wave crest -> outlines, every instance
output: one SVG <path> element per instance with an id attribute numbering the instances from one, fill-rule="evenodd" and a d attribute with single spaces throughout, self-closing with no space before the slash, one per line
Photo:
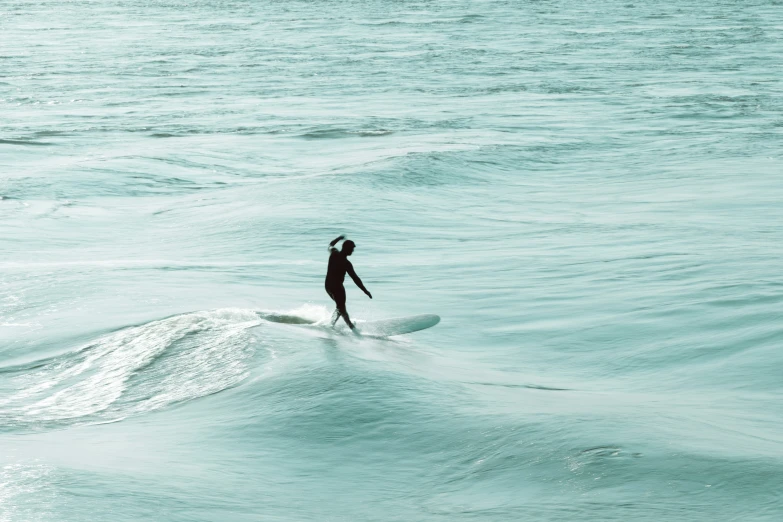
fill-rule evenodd
<path id="1" fill-rule="evenodd" d="M 259 315 L 252 310 L 223 309 L 182 314 L 137 326 L 125 328 L 101 337 L 72 352 L 30 365 L 2 370 L 5 376 L 0 385 L 0 423 L 10 429 L 35 429 L 67 425 L 118 420 L 131 415 L 159 409 L 173 403 L 190 400 L 217 392 L 238 384 L 249 375 L 249 364 L 254 352 L 253 339 L 247 329 L 262 323 Z"/>

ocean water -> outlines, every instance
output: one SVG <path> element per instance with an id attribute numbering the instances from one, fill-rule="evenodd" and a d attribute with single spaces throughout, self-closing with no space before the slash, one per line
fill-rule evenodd
<path id="1" fill-rule="evenodd" d="M 783 83 L 783 3 L 775 0 L 535 1 L 3 0 L 0 4 L 0 521 L 606 521 L 783 520 Z M 332 310 L 323 288 L 328 242 L 343 232 L 358 244 L 352 260 L 374 300 L 347 282 L 348 310 L 360 321 L 432 312 L 443 317 L 439 326 L 386 340 L 269 321 L 272 313 L 323 321 Z"/>

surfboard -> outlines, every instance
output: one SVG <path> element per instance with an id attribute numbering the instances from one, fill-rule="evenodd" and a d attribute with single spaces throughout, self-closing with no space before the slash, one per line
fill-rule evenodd
<path id="1" fill-rule="evenodd" d="M 432 314 L 419 315 L 374 321 L 357 321 L 356 325 L 359 329 L 361 335 L 380 336 L 390 336 L 407 334 L 426 329 L 437 325 L 440 321 L 440 316 Z"/>
<path id="2" fill-rule="evenodd" d="M 440 322 L 440 316 L 433 314 L 418 315 L 373 321 L 355 321 L 361 335 L 382 337 L 407 334 L 429 328 L 436 325 Z M 268 313 L 259 312 L 259 316 L 268 321 L 287 324 L 322 327 L 332 329 L 329 325 L 320 324 L 310 319 L 290 314 Z M 337 331 L 348 331 L 341 319 L 337 326 Z"/>

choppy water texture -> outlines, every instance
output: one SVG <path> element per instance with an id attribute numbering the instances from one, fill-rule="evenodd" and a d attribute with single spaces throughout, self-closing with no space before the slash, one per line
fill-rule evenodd
<path id="1" fill-rule="evenodd" d="M 113 520 L 121 521 L 770 520 L 783 519 L 783 341 L 782 70 L 783 3 L 776 1 L 290 1 L 4 0 L 0 6 L 0 514 L 2 522 Z M 344 232 L 358 243 L 353 263 L 376 299 L 370 301 L 349 284 L 348 309 L 362 320 L 435 312 L 444 318 L 436 328 L 399 338 L 365 339 L 267 320 L 276 313 L 318 321 L 331 312 L 323 286 L 327 242 Z"/>

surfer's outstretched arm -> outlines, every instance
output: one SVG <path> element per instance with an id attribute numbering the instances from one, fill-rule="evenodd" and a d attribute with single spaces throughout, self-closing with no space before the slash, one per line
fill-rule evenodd
<path id="1" fill-rule="evenodd" d="M 358 287 L 372 300 L 372 295 L 364 286 L 361 280 L 353 268 L 352 264 L 348 263 L 347 272 Z"/>
<path id="2" fill-rule="evenodd" d="M 328 249 L 330 252 L 338 250 L 334 247 L 339 241 L 343 240 L 345 236 L 344 235 L 340 235 L 340 236 L 330 242 Z"/>

